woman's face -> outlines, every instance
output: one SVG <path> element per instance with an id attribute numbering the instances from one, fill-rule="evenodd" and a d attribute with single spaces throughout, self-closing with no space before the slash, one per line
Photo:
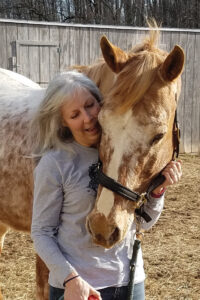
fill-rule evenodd
<path id="1" fill-rule="evenodd" d="M 100 110 L 100 105 L 91 93 L 85 89 L 76 92 L 72 99 L 67 101 L 63 105 L 61 109 L 61 113 L 63 122 L 63 126 L 67 126 L 70 130 L 75 140 L 80 144 L 84 146 L 96 146 L 99 142 L 101 131 L 98 121 L 98 114 Z"/>

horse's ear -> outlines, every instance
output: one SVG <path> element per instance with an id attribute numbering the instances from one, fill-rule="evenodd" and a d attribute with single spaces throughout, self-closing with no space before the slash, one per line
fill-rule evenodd
<path id="1" fill-rule="evenodd" d="M 177 45 L 175 45 L 174 49 L 171 51 L 165 60 L 161 67 L 160 71 L 161 77 L 162 77 L 164 81 L 172 81 L 178 77 L 181 73 L 183 69 L 184 63 L 184 52 L 182 48 Z"/>
<path id="2" fill-rule="evenodd" d="M 100 45 L 105 62 L 106 62 L 113 72 L 118 73 L 122 70 L 128 58 L 128 55 L 122 50 L 116 46 L 115 46 L 108 40 L 106 36 L 102 36 L 101 40 L 100 41 Z"/>

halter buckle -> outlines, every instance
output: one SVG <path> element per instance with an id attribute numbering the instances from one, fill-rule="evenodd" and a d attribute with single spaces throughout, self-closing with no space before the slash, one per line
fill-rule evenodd
<path id="1" fill-rule="evenodd" d="M 147 202 L 147 193 L 145 192 L 144 194 L 143 192 L 140 196 L 140 197 L 137 202 L 137 208 L 140 208 L 143 204 Z"/>

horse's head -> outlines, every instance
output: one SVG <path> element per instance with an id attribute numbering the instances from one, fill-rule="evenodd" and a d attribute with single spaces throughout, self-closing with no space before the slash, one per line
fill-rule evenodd
<path id="1" fill-rule="evenodd" d="M 99 121 L 102 127 L 102 137 L 100 147 L 100 158 L 103 164 L 103 172 L 107 175 L 130 189 L 140 193 L 145 192 L 152 179 L 159 173 L 172 158 L 173 148 L 173 135 L 172 137 L 174 117 L 178 98 L 180 94 L 180 75 L 182 71 L 184 63 L 184 55 L 183 51 L 179 46 L 175 46 L 169 54 L 155 47 L 155 43 L 158 33 L 157 31 L 152 31 L 149 38 L 141 45 L 133 49 L 129 54 L 114 46 L 104 36 L 101 40 L 101 48 L 106 63 L 115 74 L 115 80 L 110 88 L 110 92 L 106 97 L 99 116 Z M 133 219 L 136 206 L 132 201 L 127 200 L 105 188 L 100 185 L 98 189 L 96 204 L 93 210 L 87 218 L 87 223 L 88 229 L 92 236 L 94 242 L 107 248 L 111 247 L 122 240 L 125 236 L 129 226 Z"/>

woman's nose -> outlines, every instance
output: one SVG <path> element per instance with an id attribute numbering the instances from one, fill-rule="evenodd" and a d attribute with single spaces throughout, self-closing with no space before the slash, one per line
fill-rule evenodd
<path id="1" fill-rule="evenodd" d="M 84 121 L 85 123 L 90 122 L 93 117 L 92 116 L 90 112 L 86 110 L 84 110 L 84 115 L 83 113 Z"/>

